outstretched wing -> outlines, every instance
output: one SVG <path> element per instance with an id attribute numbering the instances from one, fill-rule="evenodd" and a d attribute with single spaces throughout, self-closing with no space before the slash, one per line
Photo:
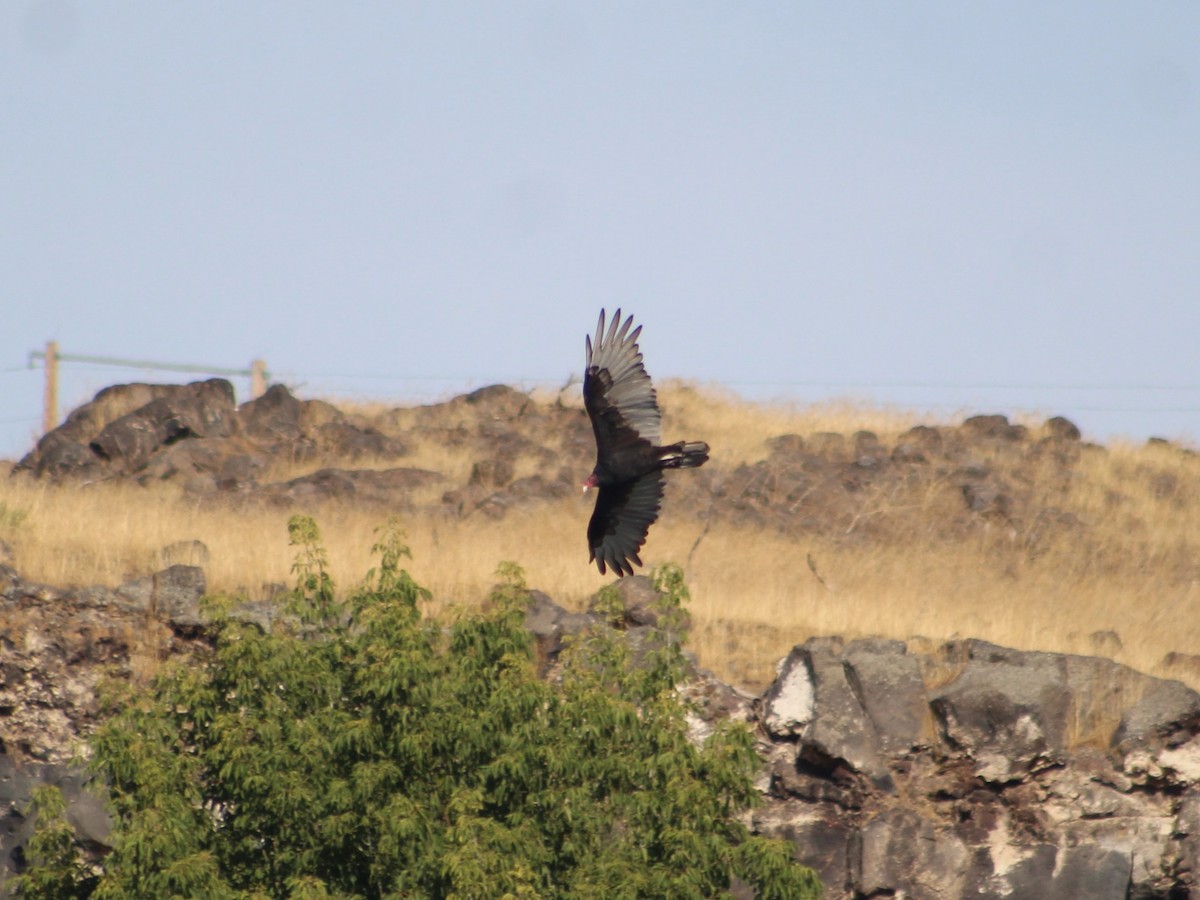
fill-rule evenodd
<path id="1" fill-rule="evenodd" d="M 633 565 L 642 566 L 638 553 L 645 541 L 650 526 L 658 516 L 664 491 L 664 478 L 661 472 L 656 470 L 633 480 L 600 486 L 594 511 L 589 524 L 587 533 L 591 559 L 597 562 L 601 575 L 610 567 L 619 575 L 633 575 Z"/>
<path id="2" fill-rule="evenodd" d="M 586 341 L 586 368 L 583 389 L 585 405 L 591 420 L 597 443 L 599 461 L 604 462 L 619 450 L 644 441 L 652 446 L 661 445 L 661 416 L 652 382 L 644 367 L 641 353 L 636 342 L 641 330 L 640 326 L 631 331 L 632 315 L 621 322 L 621 312 L 618 308 L 606 332 L 605 325 L 605 312 L 601 310 L 594 342 L 590 336 Z"/>

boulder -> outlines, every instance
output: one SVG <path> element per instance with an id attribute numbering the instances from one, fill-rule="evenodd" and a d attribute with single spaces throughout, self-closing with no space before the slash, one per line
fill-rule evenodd
<path id="1" fill-rule="evenodd" d="M 233 386 L 223 378 L 183 386 L 169 395 L 160 397 L 110 423 L 88 443 L 92 451 L 120 472 L 135 472 L 140 470 L 159 449 L 187 438 L 200 437 L 228 437 L 236 427 Z"/>
<path id="2" fill-rule="evenodd" d="M 238 418 L 247 436 L 259 443 L 270 445 L 294 443 L 302 438 L 304 431 L 305 409 L 304 403 L 293 396 L 284 385 L 271 385 L 261 396 L 241 405 L 237 412 Z"/>
<path id="3" fill-rule="evenodd" d="M 100 458 L 85 444 L 55 439 L 49 435 L 38 444 L 36 451 L 25 457 L 14 469 L 14 473 L 28 469 L 38 476 L 56 480 L 69 477 L 83 481 L 101 480 L 109 475 L 105 461 Z"/>
<path id="4" fill-rule="evenodd" d="M 61 425 L 45 434 L 38 442 L 34 449 L 19 462 L 14 471 L 28 470 L 39 476 L 44 475 L 54 477 L 79 473 L 80 469 L 97 467 L 99 462 L 87 447 L 88 442 L 110 422 L 164 395 L 172 386 L 135 383 L 108 387 L 97 393 L 93 400 L 73 410 Z"/>
<path id="5" fill-rule="evenodd" d="M 869 639 L 852 642 L 843 652 L 842 657 L 848 684 L 860 702 L 878 738 L 881 752 L 897 756 L 930 742 L 933 737 L 928 727 L 929 707 L 918 657 L 908 653 L 904 642 L 894 640 Z"/>
<path id="6" fill-rule="evenodd" d="M 660 595 L 654 588 L 652 580 L 647 575 L 635 575 L 617 580 L 611 586 L 616 592 L 623 611 L 618 627 L 627 628 L 658 625 L 660 617 L 658 606 Z M 600 596 L 599 592 L 588 600 L 587 612 L 595 616 L 600 616 Z M 690 627 L 690 615 L 685 608 L 678 611 L 680 618 L 680 627 L 686 630 Z"/>
<path id="7" fill-rule="evenodd" d="M 997 414 L 971 416 L 962 423 L 962 429 L 969 437 L 1019 442 L 1028 436 L 1028 430 L 1024 426 L 1011 424 L 1005 416 Z"/>
<path id="8" fill-rule="evenodd" d="M 806 656 L 798 646 L 780 664 L 777 677 L 762 698 L 760 720 L 767 733 L 774 739 L 794 740 L 805 730 L 815 715 L 815 687 Z"/>
<path id="9" fill-rule="evenodd" d="M 814 701 L 814 714 L 800 735 L 799 758 L 810 764 L 833 770 L 837 763 L 845 763 L 853 771 L 869 777 L 882 790 L 892 789 L 891 777 L 883 761 L 879 736 L 847 674 L 847 667 L 843 664 L 841 640 L 834 639 L 810 639 L 800 650 L 811 678 Z"/>
<path id="10" fill-rule="evenodd" d="M 1192 786 L 1183 796 L 1179 804 L 1172 836 L 1176 843 L 1177 869 L 1182 883 L 1195 890 L 1200 888 L 1200 786 Z"/>
<path id="11" fill-rule="evenodd" d="M 148 457 L 138 472 L 139 481 L 144 484 L 160 480 L 175 480 L 193 491 L 211 490 L 216 488 L 216 477 L 229 453 L 227 443 L 219 438 L 198 438 L 191 440 L 175 442 L 165 445 Z"/>
<path id="12" fill-rule="evenodd" d="M 206 621 L 199 604 L 206 591 L 206 579 L 202 569 L 195 566 L 176 564 L 154 574 L 152 580 L 155 615 L 167 623 L 176 631 L 196 634 Z"/>
<path id="13" fill-rule="evenodd" d="M 30 471 L 38 477 L 95 479 L 139 471 L 159 449 L 189 437 L 227 437 L 236 430 L 232 385 L 224 379 L 212 379 L 184 385 L 125 385 L 104 389 L 90 402 L 72 412 L 64 423 L 43 437 L 32 452 L 22 459 L 13 471 Z"/>
<path id="14" fill-rule="evenodd" d="M 931 694 L 930 704 L 941 733 L 952 746 L 967 753 L 975 762 L 975 773 L 987 781 L 1004 781 L 1019 777 L 1041 766 L 1057 764 L 1065 752 L 1067 721 L 1072 701 L 1067 687 L 1064 657 L 1060 655 L 1009 651 L 981 641 L 969 641 L 965 644 L 967 664 L 955 681 Z"/>
<path id="15" fill-rule="evenodd" d="M 578 633 L 598 622 L 597 618 L 584 613 L 573 613 L 558 605 L 544 592 L 533 590 L 530 594 L 525 616 L 525 627 L 534 637 L 540 669 L 544 675 L 553 668 L 568 636 Z"/>
<path id="16" fill-rule="evenodd" d="M 1048 418 L 1043 426 L 1049 437 L 1062 441 L 1075 442 L 1080 441 L 1082 436 L 1079 428 L 1067 418 L 1060 416 Z"/>
<path id="17" fill-rule="evenodd" d="M 1200 731 L 1200 695 L 1178 681 L 1155 680 L 1149 680 L 1144 694 L 1122 714 L 1120 723 L 1113 737 L 1113 745 L 1118 752 L 1127 755 L 1132 751 L 1159 743 L 1178 744 L 1184 735 L 1190 736 Z"/>
<path id="18" fill-rule="evenodd" d="M 984 516 L 990 516 L 1006 520 L 1011 514 L 1014 504 L 1012 497 L 999 484 L 985 480 L 973 480 L 963 484 L 961 489 L 964 501 L 971 512 Z"/>

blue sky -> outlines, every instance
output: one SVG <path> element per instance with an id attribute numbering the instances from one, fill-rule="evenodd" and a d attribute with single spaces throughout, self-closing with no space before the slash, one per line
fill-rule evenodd
<path id="1" fill-rule="evenodd" d="M 494 382 L 560 384 L 582 368 L 583 341 L 601 306 L 626 308 L 644 322 L 643 348 L 652 375 L 721 383 L 749 396 L 810 402 L 840 396 L 919 410 L 1067 414 L 1093 439 L 1200 436 L 1200 3 L 572 3 L 106 2 L 8 0 L 0 11 L 0 457 L 18 457 L 32 445 L 41 419 L 42 371 L 28 368 L 29 353 L 56 339 L 62 352 L 241 368 L 257 357 L 300 394 L 411 403 Z M 63 364 L 62 413 L 113 382 L 186 378 L 146 370 Z"/>

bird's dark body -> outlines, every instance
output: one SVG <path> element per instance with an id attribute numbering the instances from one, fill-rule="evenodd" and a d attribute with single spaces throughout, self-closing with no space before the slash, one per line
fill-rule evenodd
<path id="1" fill-rule="evenodd" d="M 607 460 L 598 461 L 594 470 L 599 486 L 615 485 L 638 478 L 660 469 L 696 467 L 706 461 L 707 445 L 696 446 L 699 442 L 681 442 L 665 447 L 654 447 L 646 441 L 617 453 Z"/>
<path id="2" fill-rule="evenodd" d="M 646 373 L 636 341 L 641 327 L 630 332 L 632 316 L 622 324 L 619 309 L 606 332 L 605 314 L 602 310 L 594 342 L 588 337 L 584 397 L 597 443 L 597 462 L 586 486 L 599 488 L 595 509 L 588 528 L 589 551 L 603 574 L 610 565 L 619 575 L 632 574 L 632 565 L 642 565 L 638 553 L 660 509 L 664 488 L 663 469 L 696 467 L 708 460 L 708 444 L 683 441 L 660 447 L 661 414 L 650 378 Z"/>

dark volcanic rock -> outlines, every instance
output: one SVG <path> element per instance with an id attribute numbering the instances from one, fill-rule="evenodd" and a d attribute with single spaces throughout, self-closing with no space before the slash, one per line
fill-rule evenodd
<path id="1" fill-rule="evenodd" d="M 94 479 L 138 471 L 161 448 L 190 437 L 227 437 L 236 429 L 232 385 L 223 378 L 184 385 L 123 385 L 101 391 L 94 400 L 71 413 L 63 424 L 43 437 L 35 449 L 20 462 L 14 471 L 31 471 L 38 476 Z"/>
<path id="2" fill-rule="evenodd" d="M 961 892 L 964 871 L 970 852 L 964 841 L 950 829 L 924 818 L 911 809 L 888 809 L 867 823 L 861 831 L 861 856 L 856 888 L 860 896 L 951 897 L 966 896 Z"/>
<path id="3" fill-rule="evenodd" d="M 110 848 L 109 839 L 112 828 L 112 820 L 101 797 L 102 788 L 89 782 L 85 776 L 70 767 L 50 764 L 17 764 L 5 751 L 4 745 L 0 741 L 0 898 L 12 896 L 6 888 L 6 874 L 23 871 L 26 862 L 24 851 L 36 824 L 36 814 L 26 815 L 31 810 L 29 802 L 34 790 L 42 786 L 56 787 L 61 791 L 66 805 L 66 817 L 87 860 L 95 862 Z"/>
<path id="4" fill-rule="evenodd" d="M 504 385 L 494 385 L 429 406 L 347 415 L 324 401 L 299 399 L 279 384 L 229 414 L 229 383 L 214 381 L 185 385 L 130 385 L 109 389 L 75 412 L 15 468 L 51 479 L 135 479 L 145 485 L 169 479 L 197 496 L 236 493 L 240 499 L 305 500 L 328 497 L 380 499 L 398 493 L 392 488 L 333 474 L 400 458 L 414 446 L 442 446 L 470 454 L 474 461 L 467 484 L 447 484 L 438 497 L 421 500 L 422 511 L 450 517 L 478 516 L 500 522 L 517 510 L 535 509 L 574 496 L 595 452 L 592 431 L 584 410 L 540 401 Z M 1080 545 L 1088 541 L 1089 525 L 1047 504 L 1071 484 L 1073 471 L 1086 451 L 1067 420 L 1049 419 L 1035 441 L 1003 416 L 975 416 L 958 426 L 917 426 L 894 438 L 874 432 L 786 434 L 766 440 L 766 458 L 727 468 L 718 459 L 687 477 L 668 479 L 666 506 L 709 524 L 761 526 L 786 535 L 821 534 L 840 542 L 858 544 L 914 539 L 951 542 L 990 534 L 997 540 L 999 523 L 1013 543 L 1039 555 L 1067 530 Z M 274 464 L 299 463 L 324 470 L 288 487 L 262 486 Z M 407 497 L 398 511 L 412 511 Z"/>
<path id="5" fill-rule="evenodd" d="M 943 736 L 955 747 L 965 751 L 976 763 L 976 774 L 988 781 L 1007 781 L 1032 771 L 1035 767 L 1059 762 L 1065 750 L 1067 719 L 1071 701 L 1062 657 L 1051 654 L 1008 653 L 981 642 L 968 642 L 968 664 L 953 682 L 931 695 L 931 706 Z"/>
<path id="6" fill-rule="evenodd" d="M 828 898 L 901 897 L 947 900 L 969 897 L 1106 898 L 1191 896 L 1200 874 L 1200 723 L 1196 714 L 1200 696 L 1177 683 L 1159 681 L 1104 659 L 1011 650 L 976 640 L 947 644 L 929 658 L 913 655 L 898 641 L 813 639 L 792 652 L 758 706 L 758 725 L 773 739 L 762 747 L 770 762 L 770 803 L 751 817 L 755 830 L 793 840 L 797 857 L 823 874 Z M 869 773 L 874 764 L 887 776 L 854 781 L 854 772 Z M 837 673 L 840 661 L 849 691 L 842 690 Z M 836 755 L 850 770 L 827 762 Z"/>
<path id="7" fill-rule="evenodd" d="M 154 453 L 161 448 L 191 437 L 228 437 L 236 426 L 233 389 L 229 382 L 222 379 L 213 380 L 183 386 L 171 395 L 158 398 L 108 424 L 88 445 L 94 453 L 120 471 L 135 472 L 142 468 Z"/>
<path id="8" fill-rule="evenodd" d="M 283 385 L 272 385 L 263 395 L 242 405 L 238 411 L 238 416 L 247 435 L 257 441 L 267 444 L 293 443 L 301 439 L 304 432 L 305 408 L 304 403 L 296 398 Z"/>
<path id="9" fill-rule="evenodd" d="M 90 447 L 84 444 L 42 439 L 33 454 L 26 456 L 14 471 L 22 471 L 22 467 L 31 468 L 37 475 L 57 479 L 71 477 L 86 481 L 98 480 L 108 476 L 106 461 L 98 457 Z"/>
<path id="10" fill-rule="evenodd" d="M 1070 441 L 1079 441 L 1081 437 L 1081 431 L 1074 423 L 1062 416 L 1056 416 L 1048 419 L 1045 424 L 1046 430 L 1051 437 L 1061 440 Z"/>
<path id="11" fill-rule="evenodd" d="M 496 384 L 480 388 L 450 403 L 461 402 L 482 410 L 489 418 L 500 419 L 511 419 L 521 416 L 532 405 L 529 396 L 506 385 Z"/>
<path id="12" fill-rule="evenodd" d="M 525 617 L 525 627 L 534 636 L 540 668 L 543 674 L 552 669 L 564 645 L 564 638 L 577 633 L 597 623 L 598 619 L 588 614 L 571 612 L 558 605 L 544 592 L 533 590 L 530 595 Z"/>
<path id="13" fill-rule="evenodd" d="M 919 660 L 908 652 L 904 642 L 892 640 L 862 640 L 851 643 L 842 655 L 847 680 L 879 737 L 881 750 L 888 753 L 904 753 L 930 741 L 925 724 L 929 711 Z"/>
<path id="14" fill-rule="evenodd" d="M 1028 435 L 1028 429 L 1023 426 L 1011 424 L 1004 415 L 978 415 L 967 418 L 963 423 L 962 430 L 972 437 L 996 439 L 1008 441 L 1017 441 L 1024 440 Z"/>
<path id="15" fill-rule="evenodd" d="M 371 458 L 382 459 L 401 457 L 407 453 L 407 447 L 403 442 L 388 436 L 376 428 L 340 421 L 333 421 L 320 426 L 317 430 L 318 442 L 325 454 L 332 457 L 352 461 Z"/>
<path id="16" fill-rule="evenodd" d="M 1200 732 L 1200 695 L 1179 682 L 1154 680 L 1140 699 L 1125 711 L 1113 739 L 1114 746 L 1123 753 L 1158 742 L 1179 743 L 1179 735 L 1190 735 Z"/>
<path id="17" fill-rule="evenodd" d="M 839 763 L 845 763 L 853 771 L 864 775 L 878 783 L 881 788 L 890 789 L 890 777 L 881 757 L 879 736 L 847 674 L 842 657 L 842 641 L 835 639 L 812 639 L 796 651 L 804 657 L 806 667 L 812 682 L 814 713 L 804 730 L 800 732 L 799 755 L 805 762 L 832 770 Z"/>
<path id="18" fill-rule="evenodd" d="M 89 476 L 102 466 L 87 446 L 88 442 L 110 422 L 162 396 L 176 386 L 169 385 L 129 384 L 109 387 L 97 393 L 93 400 L 73 410 L 61 425 L 44 435 L 33 450 L 19 462 L 14 471 L 29 470 L 40 476 L 60 477 L 71 474 L 83 474 L 84 469 L 90 469 Z"/>
<path id="19" fill-rule="evenodd" d="M 238 419 L 247 438 L 256 446 L 279 458 L 297 461 L 335 457 L 344 450 L 350 459 L 368 455 L 387 456 L 401 455 L 405 448 L 372 428 L 365 428 L 347 423 L 344 415 L 331 404 L 318 400 L 299 401 L 284 385 L 273 385 L 261 396 L 242 405 L 238 410 Z"/>
<path id="20" fill-rule="evenodd" d="M 216 473 L 220 471 L 227 457 L 228 445 L 221 438 L 198 438 L 193 440 L 181 441 L 161 448 L 161 452 L 156 453 L 140 468 L 139 479 L 144 484 L 157 480 L 177 479 L 186 486 L 201 490 L 216 488 Z"/>
<path id="21" fill-rule="evenodd" d="M 442 480 L 440 473 L 419 469 L 401 468 L 378 470 L 329 468 L 279 484 L 265 485 L 259 495 L 283 505 L 296 506 L 314 502 L 347 501 L 384 506 L 393 509 L 412 509 L 411 496 L 413 491 Z"/>

